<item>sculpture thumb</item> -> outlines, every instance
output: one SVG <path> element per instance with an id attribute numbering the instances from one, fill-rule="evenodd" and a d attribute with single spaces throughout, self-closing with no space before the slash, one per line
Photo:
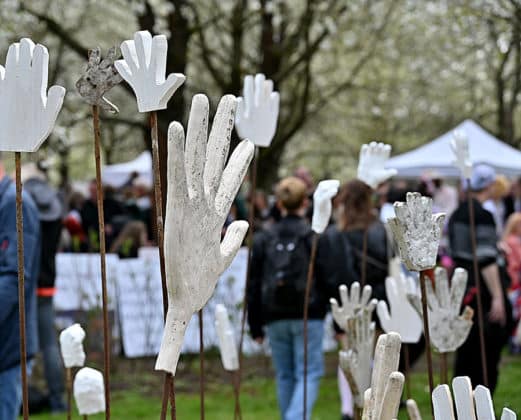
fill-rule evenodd
<path id="1" fill-rule="evenodd" d="M 385 172 L 386 176 L 384 180 L 386 180 L 395 176 L 399 173 L 398 172 L 396 169 L 387 169 Z"/>
<path id="2" fill-rule="evenodd" d="M 378 302 L 377 307 L 377 314 L 380 321 L 382 328 L 385 332 L 390 332 L 391 329 L 390 324 L 391 318 L 388 307 L 386 302 L 382 300 Z"/>
<path id="3" fill-rule="evenodd" d="M 51 133 L 58 115 L 61 109 L 66 91 L 63 87 L 55 85 L 50 88 L 48 92 L 47 102 L 45 108 L 45 122 L 44 131 L 40 140 L 42 143 L 49 135 Z"/>
<path id="4" fill-rule="evenodd" d="M 221 244 L 221 255 L 223 263 L 222 272 L 230 265 L 237 253 L 239 249 L 242 244 L 249 227 L 248 222 L 244 221 L 234 221 L 227 229 L 225 236 Z"/>
<path id="5" fill-rule="evenodd" d="M 160 103 L 166 107 L 166 104 L 171 97 L 179 87 L 183 84 L 186 79 L 185 75 L 180 73 L 174 73 L 169 75 L 164 83 L 163 87 L 164 91 Z"/>

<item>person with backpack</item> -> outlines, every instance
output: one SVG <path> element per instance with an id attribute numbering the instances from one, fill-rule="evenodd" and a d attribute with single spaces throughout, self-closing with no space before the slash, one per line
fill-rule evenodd
<path id="1" fill-rule="evenodd" d="M 280 181 L 276 188 L 277 206 L 281 212 L 282 218 L 267 230 L 255 234 L 252 253 L 250 282 L 247 289 L 248 321 L 251 335 L 258 343 L 262 343 L 266 334 L 269 340 L 276 377 L 279 408 L 283 420 L 299 420 L 303 418 L 304 329 L 303 324 L 304 299 L 313 233 L 305 215 L 309 204 L 307 186 L 303 181 L 295 177 L 289 177 Z M 328 302 L 332 288 L 320 280 L 320 276 L 316 274 L 310 296 L 308 329 L 307 405 L 307 412 L 309 417 L 318 394 L 320 379 L 323 375 L 324 367 L 322 344 L 324 329 L 324 318 L 328 310 Z"/>

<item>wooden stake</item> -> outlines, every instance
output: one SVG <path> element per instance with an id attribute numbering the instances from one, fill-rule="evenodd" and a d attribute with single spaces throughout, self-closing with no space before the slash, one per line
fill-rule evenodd
<path id="1" fill-rule="evenodd" d="M 430 394 L 431 396 L 434 389 L 433 369 L 432 364 L 432 354 L 430 336 L 428 316 L 427 298 L 426 291 L 426 287 L 425 282 L 430 280 L 430 279 L 424 270 L 420 274 L 421 298 L 422 304 L 423 320 L 425 340 L 427 361 L 428 372 L 429 380 L 429 388 Z M 431 401 L 431 411 L 433 412 L 432 399 L 428 399 Z"/>
<path id="2" fill-rule="evenodd" d="M 70 368 L 66 368 L 66 376 L 67 398 L 67 420 L 71 420 L 72 416 L 72 369 Z"/>
<path id="3" fill-rule="evenodd" d="M 15 152 L 16 211 L 17 248 L 18 266 L 18 289 L 19 311 L 20 345 L 21 374 L 22 378 L 22 407 L 24 420 L 29 419 L 28 389 L 27 366 L 26 337 L 25 302 L 24 251 L 23 222 L 22 182 L 21 179 L 21 152 Z"/>
<path id="4" fill-rule="evenodd" d="M 101 137 L 100 128 L 99 107 L 96 105 L 92 105 L 94 133 L 94 141 L 96 172 L 97 198 L 99 233 L 100 256 L 102 291 L 104 347 L 104 374 L 105 396 L 105 419 L 110 420 L 110 339 L 108 311 L 107 281 L 106 274 L 106 246 L 103 201 L 103 191 L 101 175 Z"/>
<path id="5" fill-rule="evenodd" d="M 203 320 L 203 308 L 198 313 L 199 326 L 199 330 L 200 358 L 200 419 L 203 420 L 205 419 L 205 370 L 204 347 Z"/>

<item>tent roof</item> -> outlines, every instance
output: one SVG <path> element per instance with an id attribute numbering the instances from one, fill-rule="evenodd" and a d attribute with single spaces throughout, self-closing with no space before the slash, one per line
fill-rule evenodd
<path id="1" fill-rule="evenodd" d="M 103 183 L 117 188 L 123 186 L 129 179 L 132 173 L 137 173 L 148 181 L 149 181 L 149 185 L 152 185 L 152 159 L 149 151 L 144 151 L 137 157 L 135 159 L 128 162 L 104 166 L 102 173 Z"/>
<path id="2" fill-rule="evenodd" d="M 406 153 L 390 158 L 386 167 L 398 169 L 398 176 L 407 177 L 418 177 L 427 171 L 433 171 L 444 177 L 460 177 L 460 172 L 452 165 L 453 155 L 450 146 L 453 130 L 461 130 L 467 135 L 471 160 L 475 164 L 485 163 L 494 167 L 497 172 L 512 177 L 521 175 L 521 152 L 493 136 L 472 120 L 467 119 L 450 131 L 426 144 Z"/>

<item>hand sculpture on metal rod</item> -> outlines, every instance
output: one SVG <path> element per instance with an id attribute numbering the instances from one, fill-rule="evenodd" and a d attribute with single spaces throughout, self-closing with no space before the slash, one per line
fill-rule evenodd
<path id="1" fill-rule="evenodd" d="M 87 367 L 83 367 L 76 375 L 74 381 L 74 396 L 80 415 L 89 415 L 105 412 L 105 401 L 104 382 L 102 373 L 94 369 Z"/>
<path id="2" fill-rule="evenodd" d="M 365 144 L 361 147 L 357 172 L 357 178 L 373 189 L 377 188 L 379 184 L 386 181 L 397 174 L 396 169 L 386 169 L 385 165 L 390 156 L 391 150 L 391 146 L 383 143 L 372 142 L 369 144 Z"/>
<path id="3" fill-rule="evenodd" d="M 340 184 L 339 180 L 334 180 L 324 180 L 319 183 L 313 195 L 313 201 L 312 230 L 318 234 L 322 234 L 329 224 L 331 218 L 332 208 L 332 198 L 337 195 Z"/>
<path id="4" fill-rule="evenodd" d="M 462 176 L 466 179 L 470 179 L 472 172 L 472 162 L 470 158 L 470 154 L 468 140 L 465 132 L 456 129 L 453 133 L 453 137 L 450 143 L 451 149 L 454 155 L 453 165 L 457 167 L 461 172 Z"/>
<path id="5" fill-rule="evenodd" d="M 371 300 L 372 290 L 371 286 L 367 285 L 363 288 L 362 294 L 360 296 L 360 284 L 354 281 L 349 292 L 349 290 L 346 285 L 339 286 L 339 293 L 342 306 L 340 306 L 335 298 L 331 298 L 330 302 L 332 310 L 332 314 L 335 321 L 339 326 L 339 327 L 345 331 L 347 327 L 348 320 L 364 309 L 374 310 L 374 306 L 376 306 L 376 299 Z"/>
<path id="6" fill-rule="evenodd" d="M 81 325 L 76 323 L 65 329 L 61 332 L 59 338 L 62 357 L 66 368 L 78 367 L 82 367 L 84 364 L 86 356 L 83 347 L 83 341 L 86 335 Z"/>
<path id="7" fill-rule="evenodd" d="M 221 244 L 221 230 L 232 203 L 241 184 L 253 154 L 254 146 L 247 140 L 241 142 L 233 152 L 225 168 L 237 101 L 229 94 L 220 100 L 209 137 L 207 137 L 209 107 L 208 100 L 204 95 L 196 95 L 192 102 L 185 145 L 184 128 L 177 122 L 170 123 L 168 134 L 168 189 L 165 228 L 165 248 L 168 297 L 169 305 L 164 333 L 159 354 L 156 363 L 156 369 L 175 373 L 185 331 L 192 315 L 204 306 L 213 293 L 219 276 L 229 265 L 240 247 L 248 228 L 247 222 L 237 221 L 230 225 Z"/>

